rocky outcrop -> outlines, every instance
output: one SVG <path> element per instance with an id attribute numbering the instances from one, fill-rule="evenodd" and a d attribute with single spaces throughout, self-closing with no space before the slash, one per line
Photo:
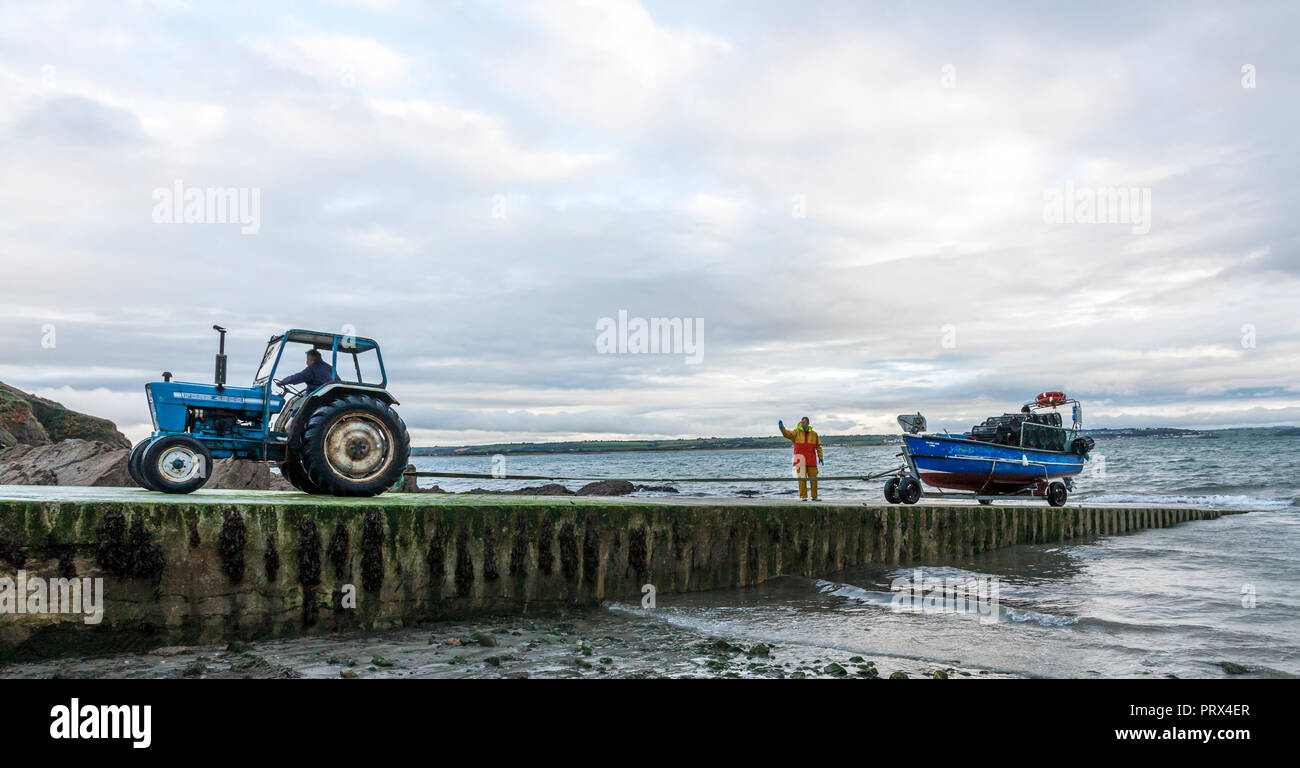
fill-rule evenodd
<path id="1" fill-rule="evenodd" d="M 70 410 L 56 402 L 28 394 L 0 382 L 0 448 L 7 448 L 20 444 L 40 446 L 72 439 L 104 443 L 110 447 L 129 448 L 131 444 L 111 421 Z"/>
<path id="2" fill-rule="evenodd" d="M 533 486 L 512 490 L 492 490 L 477 488 L 464 492 L 465 494 L 484 495 L 518 495 L 541 496 L 570 496 L 575 495 L 573 491 L 558 483 L 551 483 L 538 486 Z"/>
<path id="3" fill-rule="evenodd" d="M 587 484 L 577 491 L 578 496 L 616 496 L 629 494 L 637 490 L 634 484 L 625 480 L 603 480 Z"/>
<path id="4" fill-rule="evenodd" d="M 89 486 L 133 486 L 126 468 L 127 450 L 102 442 L 71 439 L 44 445 L 17 445 L 0 450 L 0 485 L 66 485 Z"/>
<path id="5" fill-rule="evenodd" d="M 408 493 L 420 492 L 417 482 L 417 478 L 409 473 L 416 471 L 416 467 L 412 464 L 408 464 L 406 467 L 398 488 L 399 492 L 410 492 Z"/>
<path id="6" fill-rule="evenodd" d="M 56 443 L 41 445 L 18 445 L 0 450 L 0 485 L 65 485 L 107 487 L 131 487 L 135 485 L 126 469 L 128 450 L 97 441 L 66 440 Z M 213 462 L 212 476 L 205 488 L 244 490 L 294 490 L 287 481 L 271 471 L 268 462 L 221 460 Z"/>
<path id="7" fill-rule="evenodd" d="M 293 486 L 281 476 L 271 471 L 269 463 L 265 462 L 226 458 L 214 461 L 212 475 L 205 488 L 241 490 L 294 490 Z"/>

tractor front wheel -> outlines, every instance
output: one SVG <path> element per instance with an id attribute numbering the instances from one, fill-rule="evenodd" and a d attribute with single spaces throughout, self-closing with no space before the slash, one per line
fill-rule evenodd
<path id="1" fill-rule="evenodd" d="M 339 496 L 373 496 L 392 488 L 400 479 L 409 458 L 410 440 L 405 423 L 387 403 L 368 395 L 352 394 L 322 405 L 312 413 L 305 428 L 298 458 L 307 478 L 323 492 Z"/>
<path id="2" fill-rule="evenodd" d="M 212 468 L 212 456 L 205 445 L 189 435 L 167 435 L 151 441 L 141 457 L 139 469 L 141 476 L 151 489 L 168 493 L 189 493 L 199 489 L 208 481 Z"/>
<path id="3" fill-rule="evenodd" d="M 129 453 L 127 467 L 128 473 L 133 481 L 140 487 L 146 490 L 159 490 L 149 485 L 142 472 L 142 463 L 144 454 L 149 446 L 150 439 L 145 439 L 134 446 Z"/>

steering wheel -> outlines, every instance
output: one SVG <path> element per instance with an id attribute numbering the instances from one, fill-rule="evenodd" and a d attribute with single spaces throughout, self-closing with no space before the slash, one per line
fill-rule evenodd
<path id="1" fill-rule="evenodd" d="M 285 383 L 277 379 L 274 383 L 281 388 L 283 392 L 288 392 L 295 396 L 299 396 L 303 395 L 305 390 L 299 391 L 301 390 L 296 389 L 291 385 Z"/>

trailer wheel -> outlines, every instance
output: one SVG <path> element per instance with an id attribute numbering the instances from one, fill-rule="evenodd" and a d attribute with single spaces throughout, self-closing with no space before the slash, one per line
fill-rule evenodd
<path id="1" fill-rule="evenodd" d="M 212 467 L 212 456 L 205 445 L 189 435 L 168 435 L 152 440 L 144 451 L 140 463 L 140 474 L 151 489 L 167 493 L 189 493 L 199 489 L 208 481 Z"/>
<path id="2" fill-rule="evenodd" d="M 1053 507 L 1062 507 L 1066 502 L 1068 493 L 1064 484 L 1060 482 L 1053 482 L 1048 485 L 1046 494 L 1049 505 Z"/>
<path id="3" fill-rule="evenodd" d="M 901 502 L 901 498 L 899 494 L 899 490 L 900 478 L 896 477 L 891 477 L 886 482 L 884 486 L 884 496 L 887 502 L 893 504 L 897 504 Z"/>
<path id="4" fill-rule="evenodd" d="M 922 487 L 920 481 L 913 477 L 910 477 L 903 481 L 899 493 L 902 503 L 910 505 L 915 504 L 920 500 L 922 493 Z"/>
<path id="5" fill-rule="evenodd" d="M 128 472 L 132 480 L 140 487 L 146 490 L 159 490 L 149 485 L 142 473 L 142 464 L 143 456 L 149 445 L 151 439 L 145 439 L 133 447 L 129 453 L 127 466 Z"/>
<path id="6" fill-rule="evenodd" d="M 302 447 L 298 457 L 307 478 L 323 492 L 339 496 L 372 496 L 382 493 L 396 484 L 405 469 L 409 456 L 409 435 L 403 421 L 387 403 L 368 395 L 352 394 L 319 406 L 310 417 L 303 434 Z"/>

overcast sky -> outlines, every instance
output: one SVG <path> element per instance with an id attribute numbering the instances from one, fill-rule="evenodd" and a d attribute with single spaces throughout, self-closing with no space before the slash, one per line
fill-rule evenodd
<path id="1" fill-rule="evenodd" d="M 1090 426 L 1300 424 L 1300 258 L 1297 254 L 1297 4 L 1048 3 L 991 9 L 987 3 L 645 2 L 66 3 L 4 4 L 0 27 L 0 381 L 114 420 L 135 440 L 150 431 L 142 385 L 168 369 L 184 380 L 210 381 L 216 322 L 230 328 L 231 381 L 250 381 L 268 336 L 287 327 L 356 331 L 382 342 L 393 392 L 418 445 L 606 437 L 766 435 L 806 414 L 824 434 L 896 431 L 894 415 L 920 409 L 935 426 L 963 428 L 1052 388 L 1083 399 Z M 703 319 L 699 363 L 682 354 L 600 354 L 597 325 L 624 310 L 630 318 Z M 181 189 L 235 188 L 249 196 L 256 221 L 167 223 L 157 195 Z M 1088 197 L 1124 190 L 1137 204 L 1088 223 Z"/>

